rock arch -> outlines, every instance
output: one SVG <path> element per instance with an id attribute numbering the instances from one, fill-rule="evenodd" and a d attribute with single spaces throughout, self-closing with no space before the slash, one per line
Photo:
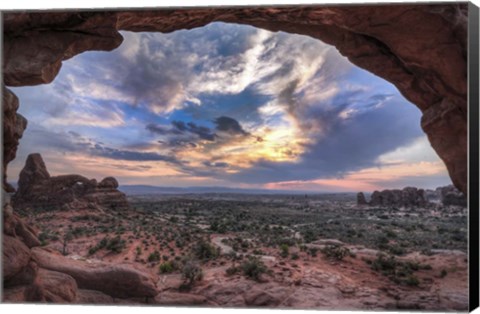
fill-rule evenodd
<path id="1" fill-rule="evenodd" d="M 60 70 L 62 61 L 88 50 L 111 50 L 119 46 L 123 40 L 118 30 L 136 31 L 168 32 L 199 27 L 215 21 L 246 24 L 273 31 L 283 31 L 311 36 L 334 46 L 353 63 L 393 83 L 406 98 L 417 106 L 423 113 L 421 124 L 432 146 L 446 165 L 454 185 L 466 194 L 467 190 L 467 35 L 468 5 L 464 3 L 447 4 L 377 5 L 353 6 L 304 6 L 213 8 L 113 11 L 37 12 L 18 12 L 4 13 L 4 55 L 3 72 L 4 84 L 8 86 L 20 86 L 50 83 Z M 4 188 L 8 189 L 5 178 L 7 164 L 14 159 L 19 140 L 26 126 L 26 120 L 17 113 L 18 100 L 14 94 L 4 87 L 3 101 L 4 111 Z"/>

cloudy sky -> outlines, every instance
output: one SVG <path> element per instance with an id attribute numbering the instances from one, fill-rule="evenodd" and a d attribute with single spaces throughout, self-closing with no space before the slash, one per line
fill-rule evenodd
<path id="1" fill-rule="evenodd" d="M 123 184 L 145 184 L 163 186 L 216 186 L 319 191 L 361 191 L 409 186 L 430 188 L 451 183 L 445 167 L 432 149 L 420 127 L 420 111 L 402 97 L 393 85 L 351 64 L 332 47 L 305 36 L 270 32 L 248 26 L 214 23 L 202 28 L 179 31 L 170 34 L 121 32 L 125 39 L 122 45 L 112 52 L 86 52 L 65 62 L 53 84 L 12 89 L 20 99 L 20 111 L 29 121 L 16 158 L 11 164 L 8 175 L 10 181 L 16 181 L 28 153 L 42 153 L 51 175 L 75 173 L 98 179 L 113 175 Z"/>

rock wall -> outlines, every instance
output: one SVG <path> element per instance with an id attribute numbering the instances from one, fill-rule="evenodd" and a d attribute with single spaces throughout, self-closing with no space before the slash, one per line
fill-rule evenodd
<path id="1" fill-rule="evenodd" d="M 86 50 L 111 50 L 119 46 L 123 39 L 117 30 L 168 32 L 202 26 L 214 21 L 248 24 L 273 31 L 282 31 L 307 35 L 321 40 L 334 46 L 353 63 L 393 83 L 405 97 L 417 106 L 423 113 L 421 124 L 434 149 L 445 163 L 455 186 L 465 194 L 467 190 L 467 26 L 468 8 L 467 3 L 451 3 L 447 4 L 411 4 L 348 6 L 303 6 L 184 9 L 89 12 L 21 12 L 4 14 L 4 83 L 8 86 L 19 86 L 49 83 L 55 78 L 63 61 Z M 20 133 L 8 132 L 4 134 L 5 151 L 13 158 Z M 18 124 L 13 118 L 6 120 L 5 128 L 15 128 Z M 4 158 L 4 170 L 11 159 Z"/>
<path id="2" fill-rule="evenodd" d="M 21 115 L 17 113 L 19 102 L 17 97 L 7 88 L 3 87 L 2 95 L 3 109 L 3 156 L 2 181 L 4 190 L 8 192 L 13 192 L 14 188 L 9 185 L 6 180 L 7 178 L 6 172 L 8 163 L 15 159 L 18 145 L 23 133 L 27 126 L 27 120 Z"/>
<path id="3" fill-rule="evenodd" d="M 34 210 L 39 209 L 47 210 L 64 209 L 62 210 L 89 208 L 93 209 L 97 208 L 104 209 L 123 210 L 128 209 L 128 203 L 125 194 L 117 190 L 118 186 L 116 179 L 112 177 L 108 177 L 104 179 L 99 183 L 94 179 L 88 179 L 80 175 L 64 175 L 51 177 L 40 154 L 36 153 L 28 156 L 25 166 L 20 173 L 17 192 L 13 195 L 12 200 L 13 205 L 17 210 L 21 208 Z"/>
<path id="4" fill-rule="evenodd" d="M 368 204 L 371 206 L 394 207 L 424 207 L 428 205 L 428 202 L 425 195 L 425 191 L 422 189 L 418 189 L 414 187 L 407 187 L 401 190 L 396 189 L 392 190 L 387 189 L 382 191 L 375 191 L 372 193 L 370 202 Z M 357 204 L 361 205 L 360 203 Z"/>

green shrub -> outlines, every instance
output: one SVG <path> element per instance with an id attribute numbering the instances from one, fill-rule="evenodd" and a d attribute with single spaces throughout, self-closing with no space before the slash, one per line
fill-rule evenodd
<path id="1" fill-rule="evenodd" d="M 266 266 L 259 258 L 255 257 L 249 257 L 248 260 L 244 261 L 240 266 L 245 276 L 246 276 L 257 281 L 261 280 L 260 279 L 260 275 L 263 273 L 267 273 L 268 270 Z"/>
<path id="2" fill-rule="evenodd" d="M 154 251 L 154 252 L 150 254 L 148 258 L 148 262 L 155 262 L 160 260 L 160 253 L 158 251 Z"/>
<path id="3" fill-rule="evenodd" d="M 448 273 L 446 269 L 442 269 L 440 275 L 441 279 L 442 278 L 446 277 Z"/>
<path id="4" fill-rule="evenodd" d="M 327 258 L 337 260 L 339 261 L 345 259 L 343 258 L 350 254 L 350 250 L 341 246 L 333 245 L 328 245 L 322 249 L 321 250 L 321 251 Z"/>
<path id="5" fill-rule="evenodd" d="M 170 273 L 174 271 L 175 269 L 175 268 L 172 262 L 168 261 L 163 263 L 159 266 L 159 269 L 160 273 L 164 274 L 165 273 Z"/>
<path id="6" fill-rule="evenodd" d="M 193 253 L 195 257 L 201 260 L 209 260 L 217 258 L 219 254 L 219 251 L 213 245 L 208 242 L 202 240 L 198 242 L 197 242 L 193 249 Z"/>
<path id="7" fill-rule="evenodd" d="M 116 236 L 116 237 L 110 240 L 106 246 L 106 249 L 116 253 L 120 253 L 126 246 L 126 241 L 121 238 L 120 236 Z"/>
<path id="8" fill-rule="evenodd" d="M 284 243 L 280 245 L 280 256 L 284 258 L 288 257 L 289 253 L 289 245 L 285 243 Z"/>
<path id="9" fill-rule="evenodd" d="M 417 286 L 419 285 L 419 281 L 417 277 L 413 275 L 410 275 L 405 281 L 406 284 L 410 286 Z"/>
<path id="10" fill-rule="evenodd" d="M 239 267 L 232 267 L 234 266 L 227 268 L 226 271 L 227 276 L 231 276 L 239 272 Z"/>

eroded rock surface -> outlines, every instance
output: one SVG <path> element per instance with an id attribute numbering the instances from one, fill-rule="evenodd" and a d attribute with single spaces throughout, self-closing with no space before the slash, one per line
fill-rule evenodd
<path id="1" fill-rule="evenodd" d="M 422 127 L 427 134 L 432 146 L 445 163 L 455 186 L 465 194 L 467 190 L 467 29 L 468 7 L 466 3 L 448 4 L 369 5 L 357 6 L 315 6 L 179 9 L 93 12 L 64 12 L 4 13 L 4 83 L 9 86 L 35 85 L 51 82 L 58 73 L 62 61 L 87 50 L 111 50 L 119 46 L 123 39 L 117 30 L 167 32 L 203 26 L 211 22 L 219 21 L 251 25 L 273 31 L 283 31 L 311 36 L 334 46 L 353 63 L 393 83 L 405 97 L 417 106 L 423 112 Z M 4 137 L 5 143 L 10 143 L 9 156 L 16 150 L 15 133 L 9 132 Z M 18 122 L 8 118 L 6 128 L 14 129 Z M 4 158 L 4 169 L 11 159 Z"/>
<path id="2" fill-rule="evenodd" d="M 8 184 L 6 180 L 6 170 L 9 162 L 15 159 L 17 148 L 19 144 L 19 141 L 22 137 L 27 125 L 27 120 L 21 115 L 17 113 L 19 102 L 17 96 L 8 89 L 3 86 L 2 96 L 3 110 L 3 155 L 2 182 L 4 190 L 8 192 L 12 192 L 14 191 L 13 187 Z"/>
<path id="3" fill-rule="evenodd" d="M 361 205 L 360 206 L 364 205 L 368 205 L 368 201 L 367 203 L 364 193 L 363 195 L 363 192 L 358 192 L 357 195 L 357 205 Z"/>
<path id="4" fill-rule="evenodd" d="M 137 269 L 133 265 L 111 264 L 99 262 L 97 263 L 90 263 L 69 259 L 57 254 L 39 248 L 32 249 L 33 258 L 40 267 L 50 270 L 67 274 L 74 278 L 80 289 L 97 290 L 113 297 L 125 298 L 132 297 L 154 297 L 157 293 L 156 287 L 153 278 L 148 274 Z"/>
<path id="5" fill-rule="evenodd" d="M 91 179 L 78 175 L 64 175 L 51 177 L 48 172 L 45 164 L 40 154 L 30 154 L 27 159 L 26 163 L 19 176 L 18 190 L 11 200 L 16 208 L 30 208 L 34 210 L 37 208 L 48 209 L 63 209 L 94 208 L 98 207 L 106 209 L 123 210 L 128 208 L 128 203 L 125 194 L 117 190 L 118 184 L 115 178 L 109 177 L 104 179 L 98 185 L 96 179 Z"/>
<path id="6" fill-rule="evenodd" d="M 375 191 L 372 193 L 371 200 L 369 203 L 370 206 L 383 206 L 406 207 L 425 207 L 428 203 L 425 196 L 425 191 L 422 189 L 418 189 L 414 187 L 407 187 L 401 190 L 396 189 L 392 190 Z"/>
<path id="7" fill-rule="evenodd" d="M 436 189 L 436 191 L 440 196 L 441 201 L 443 205 L 447 206 L 452 205 L 456 206 L 467 207 L 467 200 L 464 194 L 462 193 L 452 185 L 448 185 L 450 186 L 441 187 Z"/>

